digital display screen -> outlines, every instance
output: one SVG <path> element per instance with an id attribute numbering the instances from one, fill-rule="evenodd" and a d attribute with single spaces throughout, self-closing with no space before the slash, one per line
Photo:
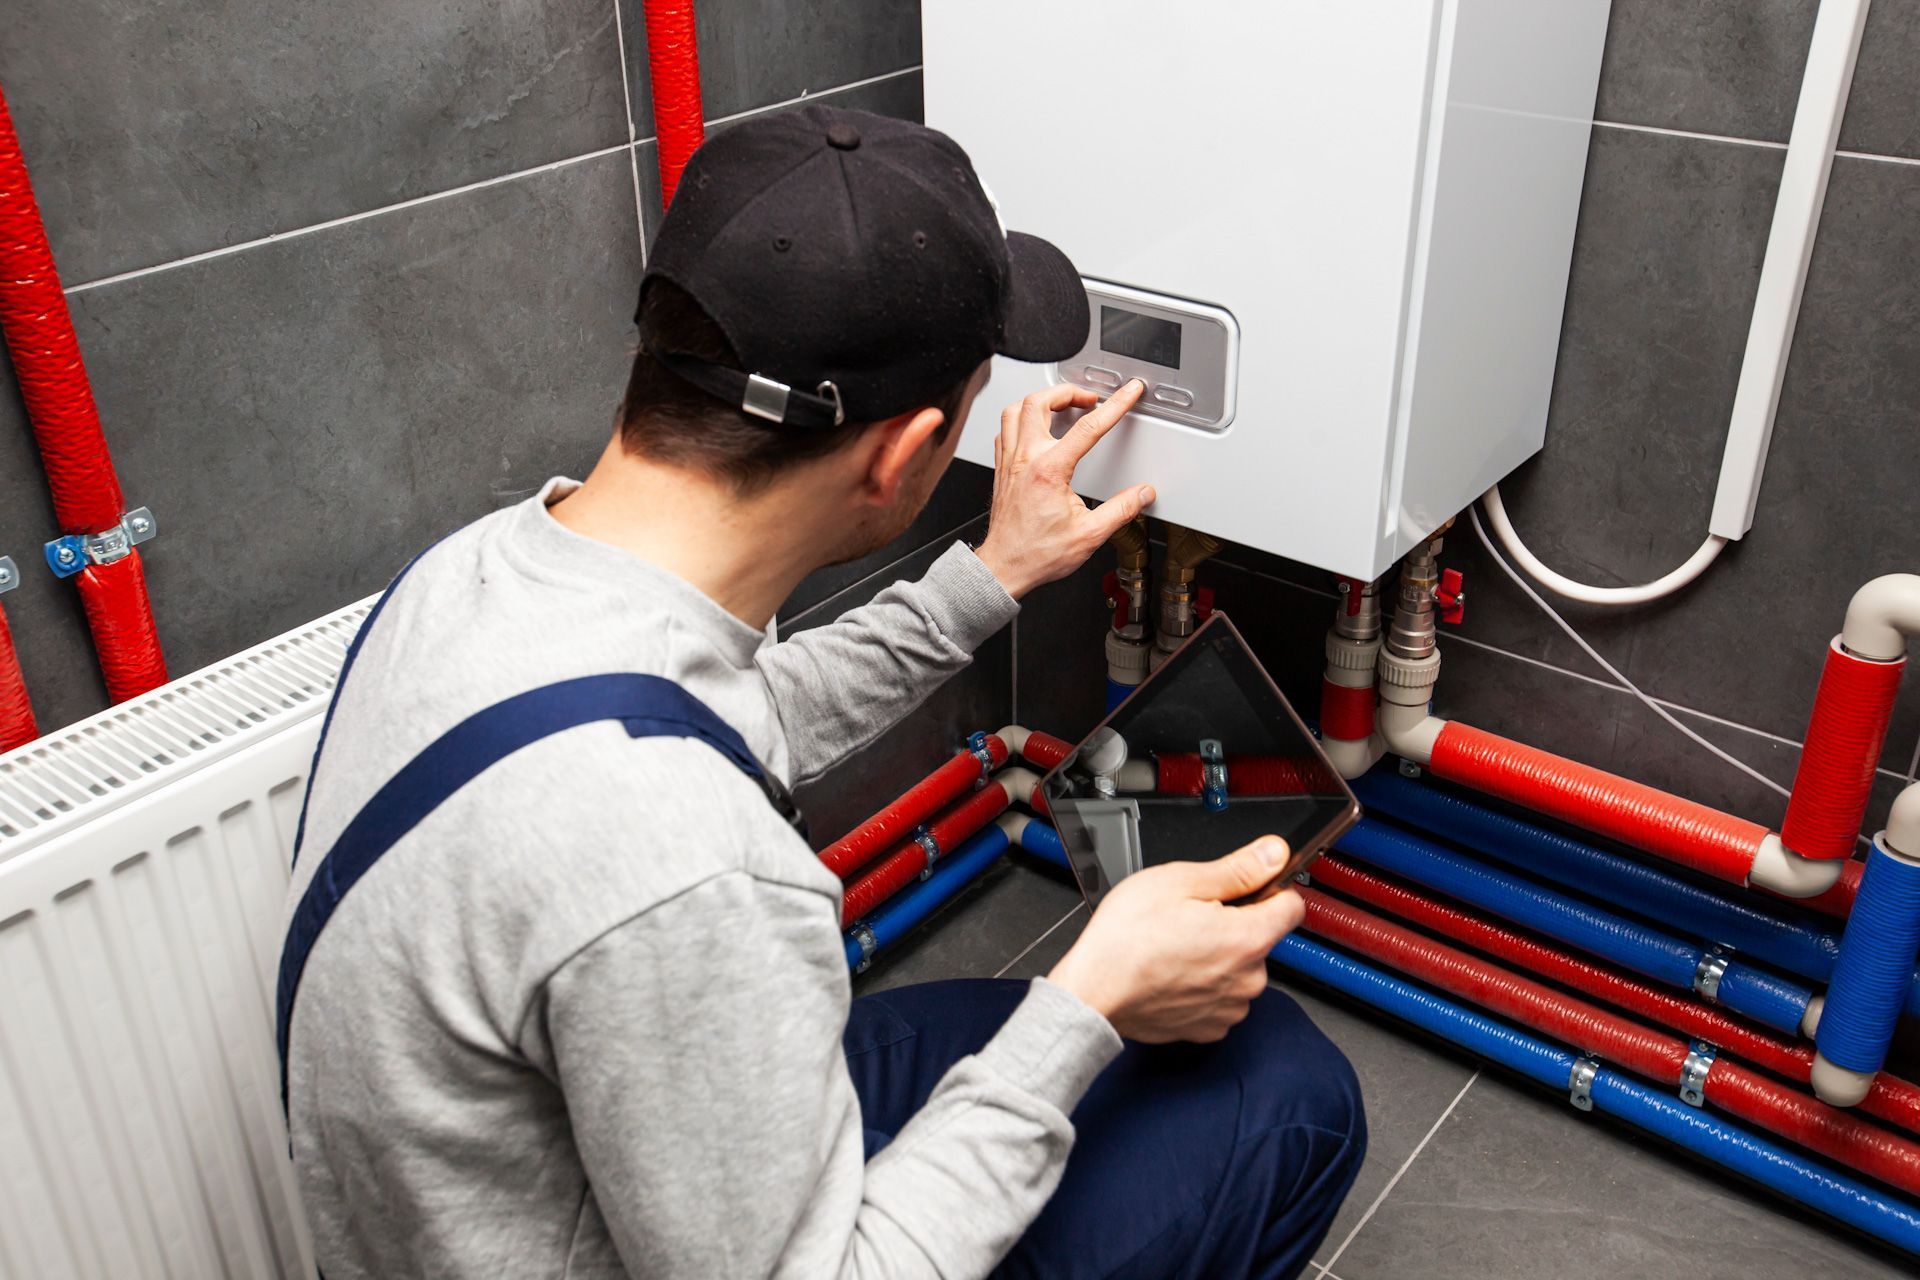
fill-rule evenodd
<path id="1" fill-rule="evenodd" d="M 1178 368 L 1180 364 L 1182 327 L 1179 323 L 1109 306 L 1101 305 L 1101 350 L 1169 368 Z"/>

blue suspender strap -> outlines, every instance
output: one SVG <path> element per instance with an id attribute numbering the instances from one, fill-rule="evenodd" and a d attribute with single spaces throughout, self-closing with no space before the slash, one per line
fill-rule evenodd
<path id="1" fill-rule="evenodd" d="M 605 720 L 621 720 L 631 737 L 679 736 L 705 742 L 762 786 L 772 804 L 797 828 L 805 830 L 785 788 L 762 768 L 737 732 L 695 697 L 669 679 L 645 674 L 605 674 L 568 680 L 519 694 L 478 712 L 447 731 L 392 777 L 349 823 L 316 870 L 293 915 L 281 956 L 276 1007 L 277 1041 L 281 1060 L 283 1106 L 286 1101 L 288 1049 L 292 1006 L 308 956 L 337 905 L 378 859 L 448 798 L 489 767 L 526 746 L 567 729 Z"/>

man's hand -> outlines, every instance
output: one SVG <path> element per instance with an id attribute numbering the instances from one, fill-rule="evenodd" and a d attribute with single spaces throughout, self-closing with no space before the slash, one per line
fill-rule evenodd
<path id="1" fill-rule="evenodd" d="M 1304 900 L 1291 888 L 1243 905 L 1225 905 L 1261 890 L 1288 864 L 1286 841 L 1269 835 L 1217 861 L 1169 863 L 1143 870 L 1120 882 L 1102 902 L 1081 937 L 1048 977 L 1106 1016 L 1121 1036 L 1142 1042 L 1217 1041 L 1242 1019 L 1267 985 L 1266 956 L 1304 917 Z"/>
<path id="2" fill-rule="evenodd" d="M 1128 488 L 1094 510 L 1073 492 L 1072 477 L 1077 464 L 1144 393 L 1144 383 L 1135 378 L 1101 404 L 1093 393 L 1064 383 L 1033 394 L 1003 411 L 1001 431 L 995 442 L 995 472 L 989 530 L 977 553 L 1013 598 L 1072 573 L 1121 526 L 1139 515 L 1155 496 L 1150 485 Z M 1090 409 L 1057 441 L 1051 437 L 1052 414 L 1069 408 Z"/>

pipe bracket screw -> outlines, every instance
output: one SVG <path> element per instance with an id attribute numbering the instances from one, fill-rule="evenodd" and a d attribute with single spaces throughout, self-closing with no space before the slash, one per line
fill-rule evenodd
<path id="1" fill-rule="evenodd" d="M 1218 739 L 1207 738 L 1200 741 L 1198 754 L 1202 763 L 1203 806 L 1209 811 L 1217 812 L 1226 809 L 1228 804 L 1228 778 L 1223 747 Z"/>
<path id="2" fill-rule="evenodd" d="M 18 587 L 20 581 L 17 567 L 11 556 L 0 556 L 0 594 Z"/>
<path id="3" fill-rule="evenodd" d="M 970 735 L 966 741 L 966 749 L 980 761 L 980 773 L 974 784 L 974 789 L 978 790 L 984 787 L 994 766 L 991 751 L 987 741 L 988 735 L 983 731 L 976 731 Z"/>
<path id="4" fill-rule="evenodd" d="M 131 554 L 134 547 L 157 535 L 157 521 L 149 508 L 141 507 L 125 513 L 117 524 L 94 534 L 65 536 L 46 543 L 44 550 L 47 563 L 57 577 L 70 577 L 91 565 L 111 564 Z"/>
<path id="5" fill-rule="evenodd" d="M 1696 967 L 1692 984 L 1695 991 L 1708 1001 L 1718 1004 L 1718 992 L 1728 966 L 1730 957 L 1722 948 L 1715 946 L 1702 955 Z"/>
<path id="6" fill-rule="evenodd" d="M 925 864 L 918 877 L 922 882 L 931 876 L 934 865 L 941 855 L 941 850 L 938 841 L 929 829 L 923 826 L 915 830 L 911 838 L 921 847 L 925 854 Z"/>
<path id="7" fill-rule="evenodd" d="M 1682 1101 L 1694 1107 L 1704 1106 L 1706 1081 L 1717 1054 L 1715 1047 L 1702 1041 L 1696 1041 L 1691 1044 L 1682 1069 L 1679 1095 Z"/>
<path id="8" fill-rule="evenodd" d="M 1569 1076 L 1569 1100 L 1572 1106 L 1583 1111 L 1591 1111 L 1593 1107 L 1591 1088 L 1599 1069 L 1599 1061 L 1590 1057 L 1583 1057 L 1576 1062 Z"/>
<path id="9" fill-rule="evenodd" d="M 1419 764 L 1409 759 L 1401 758 L 1398 763 L 1398 770 L 1401 776 L 1411 779 L 1417 779 L 1423 776 L 1423 770 Z"/>
<path id="10" fill-rule="evenodd" d="M 849 934 L 860 948 L 861 957 L 854 970 L 855 974 L 863 973 L 868 969 L 877 950 L 877 940 L 869 925 L 860 922 Z"/>

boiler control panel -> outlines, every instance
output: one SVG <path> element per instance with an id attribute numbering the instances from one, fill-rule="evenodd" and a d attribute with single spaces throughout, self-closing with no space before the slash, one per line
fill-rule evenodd
<path id="1" fill-rule="evenodd" d="M 1225 431 L 1235 416 L 1240 329 L 1231 313 L 1219 307 L 1102 281 L 1085 280 L 1090 306 L 1089 334 L 1081 350 L 1056 366 L 1059 378 L 1106 396 L 1137 376 L 1147 389 L 1133 412 L 1213 432 Z"/>

